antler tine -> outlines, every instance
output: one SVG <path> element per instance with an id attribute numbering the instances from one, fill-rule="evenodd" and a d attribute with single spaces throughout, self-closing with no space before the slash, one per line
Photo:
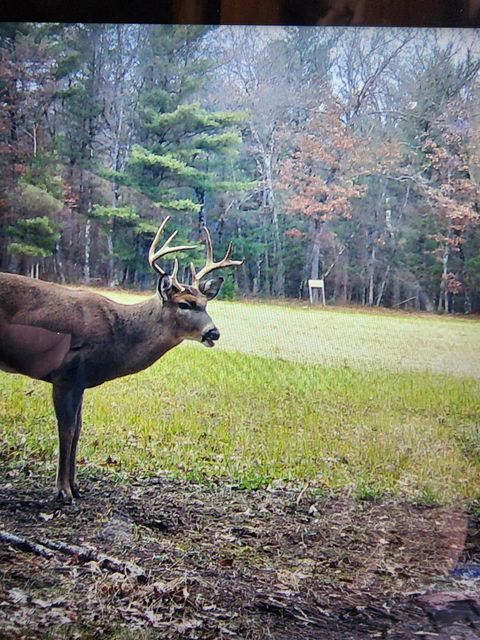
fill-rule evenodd
<path id="1" fill-rule="evenodd" d="M 148 260 L 151 267 L 162 275 L 165 273 L 159 266 L 154 263 L 157 258 L 155 254 L 155 249 L 162 234 L 164 228 L 170 217 L 171 216 L 167 216 L 162 222 L 149 249 Z"/>
<path id="2" fill-rule="evenodd" d="M 204 229 L 206 237 L 206 264 L 209 264 L 213 262 L 213 249 L 211 237 L 210 233 L 207 227 L 205 225 Z"/>
<path id="3" fill-rule="evenodd" d="M 177 276 L 179 264 L 177 259 L 175 257 L 173 270 L 171 276 L 174 287 L 181 291 L 185 291 L 185 287 L 182 284 L 178 282 Z"/>
<path id="4" fill-rule="evenodd" d="M 197 288 L 199 287 L 200 281 L 204 276 L 213 271 L 222 268 L 233 266 L 239 266 L 243 264 L 244 260 L 230 260 L 233 249 L 233 245 L 231 241 L 229 244 L 225 256 L 220 262 L 213 262 L 213 248 L 210 234 L 207 228 L 205 226 L 206 240 L 206 253 L 207 253 L 205 266 L 197 273 L 196 272 L 192 262 L 190 266 L 192 274 L 192 285 Z"/>
<path id="5" fill-rule="evenodd" d="M 233 243 L 231 242 L 229 242 L 229 246 L 228 244 L 226 255 L 225 254 L 224 260 L 230 260 L 233 249 Z M 242 261 L 243 263 L 243 260 Z"/>
<path id="6" fill-rule="evenodd" d="M 195 281 L 196 283 L 197 279 L 195 268 L 192 261 L 191 263 L 190 261 L 190 266 L 192 281 L 192 286 L 195 286 Z"/>
<path id="7" fill-rule="evenodd" d="M 155 263 L 159 258 L 173 252 L 190 250 L 196 248 L 195 246 L 187 246 L 169 247 L 170 243 L 174 239 L 178 232 L 174 231 L 159 250 L 156 250 L 158 243 L 166 224 L 170 218 L 168 215 L 162 222 L 150 247 L 148 258 L 150 266 L 160 274 L 164 276 L 165 271 Z"/>

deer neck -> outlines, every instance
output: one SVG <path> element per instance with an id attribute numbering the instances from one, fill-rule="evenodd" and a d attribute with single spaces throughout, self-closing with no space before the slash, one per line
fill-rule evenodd
<path id="1" fill-rule="evenodd" d="M 128 355 L 126 364 L 129 372 L 134 372 L 145 368 L 157 360 L 165 353 L 182 342 L 182 338 L 177 335 L 174 328 L 169 324 L 164 315 L 161 301 L 157 295 L 144 302 L 132 305 L 124 305 L 121 321 L 124 328 L 122 332 L 124 340 L 128 349 Z"/>

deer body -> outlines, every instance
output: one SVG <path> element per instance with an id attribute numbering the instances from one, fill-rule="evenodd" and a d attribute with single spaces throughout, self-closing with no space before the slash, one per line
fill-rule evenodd
<path id="1" fill-rule="evenodd" d="M 172 236 L 158 253 L 152 252 L 168 219 L 161 226 L 150 251 L 150 265 L 160 273 L 158 294 L 141 303 L 130 305 L 119 304 L 97 293 L 77 290 L 12 274 L 0 273 L 0 369 L 48 382 L 53 385 L 53 398 L 59 433 L 59 460 L 57 476 L 58 497 L 67 503 L 79 495 L 76 473 L 76 450 L 82 424 L 81 413 L 84 390 L 110 380 L 140 371 L 150 366 L 168 351 L 187 339 L 199 341 L 212 348 L 221 335 L 206 311 L 207 301 L 218 295 L 223 279 L 219 277 L 200 284 L 200 277 L 217 268 L 239 264 L 229 259 L 229 251 L 221 263 L 212 263 L 210 238 L 207 231 L 207 266 L 197 277 L 192 267 L 195 286 L 182 285 L 176 280 L 177 262 L 172 277 L 159 268 L 155 261 L 163 254 L 188 249 L 192 247 L 167 248 Z"/>
<path id="2" fill-rule="evenodd" d="M 101 295 L 87 291 L 72 290 L 62 286 L 11 274 L 0 274 L 0 368 L 49 382 L 70 379 L 82 382 L 84 388 L 94 387 L 106 381 L 142 370 L 152 364 L 170 349 L 180 343 L 184 339 L 175 333 L 167 322 L 162 322 L 162 304 L 158 297 L 133 305 L 119 304 Z"/>

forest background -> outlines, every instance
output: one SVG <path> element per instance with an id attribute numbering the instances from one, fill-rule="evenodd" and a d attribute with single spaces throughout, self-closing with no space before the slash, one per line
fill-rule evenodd
<path id="1" fill-rule="evenodd" d="M 181 244 L 200 243 L 192 256 L 195 265 L 204 263 L 204 225 L 211 229 L 216 255 L 220 256 L 232 239 L 235 258 L 245 257 L 244 265 L 227 274 L 223 297 L 301 298 L 308 296 L 307 279 L 325 277 L 327 302 L 459 313 L 480 313 L 480 222 L 479 37 L 476 31 L 342 28 L 0 23 L 0 269 L 64 283 L 151 288 L 155 279 L 145 257 L 159 223 L 169 213 Z M 184 260 L 179 279 L 188 282 L 188 264 Z"/>

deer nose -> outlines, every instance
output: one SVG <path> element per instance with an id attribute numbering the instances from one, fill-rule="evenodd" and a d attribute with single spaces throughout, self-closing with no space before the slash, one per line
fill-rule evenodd
<path id="1" fill-rule="evenodd" d="M 203 338 L 208 341 L 210 340 L 213 341 L 217 341 L 220 337 L 220 333 L 217 328 L 213 328 L 208 331 L 204 334 Z"/>

